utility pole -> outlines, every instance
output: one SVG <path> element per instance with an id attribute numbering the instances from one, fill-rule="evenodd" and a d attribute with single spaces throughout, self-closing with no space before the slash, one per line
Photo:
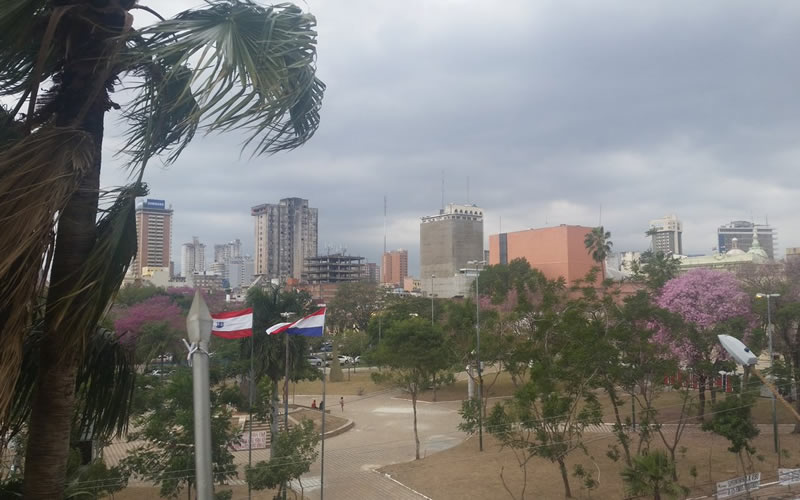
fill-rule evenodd
<path id="1" fill-rule="evenodd" d="M 780 294 L 774 293 L 757 293 L 756 298 L 766 298 L 767 304 L 767 328 L 768 344 L 770 360 L 770 369 L 774 378 L 774 364 L 773 341 L 771 317 L 771 298 L 775 298 L 780 297 Z M 774 439 L 774 451 L 778 456 L 779 464 L 780 462 L 780 457 L 779 440 L 777 423 L 776 402 L 776 398 L 774 394 L 772 394 L 771 402 L 772 410 L 773 429 Z"/>

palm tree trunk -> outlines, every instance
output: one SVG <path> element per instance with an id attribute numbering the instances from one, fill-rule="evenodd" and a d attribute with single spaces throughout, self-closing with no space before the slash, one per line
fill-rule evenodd
<path id="1" fill-rule="evenodd" d="M 78 189 L 66 205 L 59 221 L 46 305 L 44 337 L 40 354 L 37 388 L 33 400 L 26 456 L 24 495 L 26 499 L 49 500 L 63 498 L 75 399 L 75 379 L 82 356 L 82 343 L 75 341 L 95 325 L 79 325 L 86 331 L 63 331 L 58 323 L 70 311 L 64 311 L 64 299 L 73 293 L 73 286 L 95 243 L 104 118 L 107 95 L 99 79 L 106 71 L 108 40 L 122 33 L 126 20 L 126 12 L 120 8 L 114 11 L 85 10 L 80 20 L 73 18 L 65 23 L 68 52 L 56 98 L 56 126 L 77 126 L 91 135 L 95 142 L 95 152 L 93 166 L 80 181 Z"/>

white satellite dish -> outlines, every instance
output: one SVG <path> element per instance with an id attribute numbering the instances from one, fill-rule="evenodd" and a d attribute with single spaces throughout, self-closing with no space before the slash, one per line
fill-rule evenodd
<path id="1" fill-rule="evenodd" d="M 721 344 L 725 349 L 734 359 L 737 363 L 746 366 L 755 365 L 757 361 L 757 358 L 748 347 L 744 345 L 741 341 L 734 337 L 727 335 L 718 335 L 718 338 Z"/>

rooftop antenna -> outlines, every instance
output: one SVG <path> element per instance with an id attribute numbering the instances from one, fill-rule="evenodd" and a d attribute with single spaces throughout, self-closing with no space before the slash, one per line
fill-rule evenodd
<path id="1" fill-rule="evenodd" d="M 602 226 L 602 204 L 601 202 L 599 209 L 599 226 L 603 227 Z"/>
<path id="2" fill-rule="evenodd" d="M 383 248 L 383 252 L 385 255 L 387 248 L 387 197 L 388 196 L 384 195 L 384 227 Z"/>
<path id="3" fill-rule="evenodd" d="M 499 233 L 502 234 L 502 217 L 500 214 L 499 219 Z"/>
<path id="4" fill-rule="evenodd" d="M 442 169 L 441 174 L 442 172 L 441 187 L 441 196 L 442 194 L 441 207 L 443 213 L 445 206 L 445 176 L 444 169 Z"/>

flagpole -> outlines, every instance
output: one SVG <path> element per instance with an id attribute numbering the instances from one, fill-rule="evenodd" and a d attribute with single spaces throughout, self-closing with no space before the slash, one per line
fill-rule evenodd
<path id="1" fill-rule="evenodd" d="M 288 433 L 289 429 L 288 416 L 288 391 L 289 369 L 289 332 L 288 329 L 285 333 L 286 339 L 285 362 L 285 370 L 284 393 L 284 432 Z M 288 481 L 284 483 L 283 500 L 287 500 L 288 489 L 289 485 Z"/>
<path id="2" fill-rule="evenodd" d="M 326 403 L 326 365 L 324 361 L 322 365 L 323 371 L 323 383 L 322 406 L 322 412 L 321 431 L 322 435 L 321 440 L 321 465 L 320 488 L 320 500 L 324 500 L 324 464 L 325 442 L 325 417 L 327 409 Z"/>
<path id="3" fill-rule="evenodd" d="M 255 335 L 251 334 L 250 365 L 249 401 L 249 427 L 248 450 L 248 467 L 252 468 L 252 447 L 253 441 L 252 437 L 253 417 L 254 383 L 255 385 L 254 376 L 254 341 Z M 247 481 L 248 487 L 248 500 L 251 500 L 252 490 L 250 481 Z"/>

